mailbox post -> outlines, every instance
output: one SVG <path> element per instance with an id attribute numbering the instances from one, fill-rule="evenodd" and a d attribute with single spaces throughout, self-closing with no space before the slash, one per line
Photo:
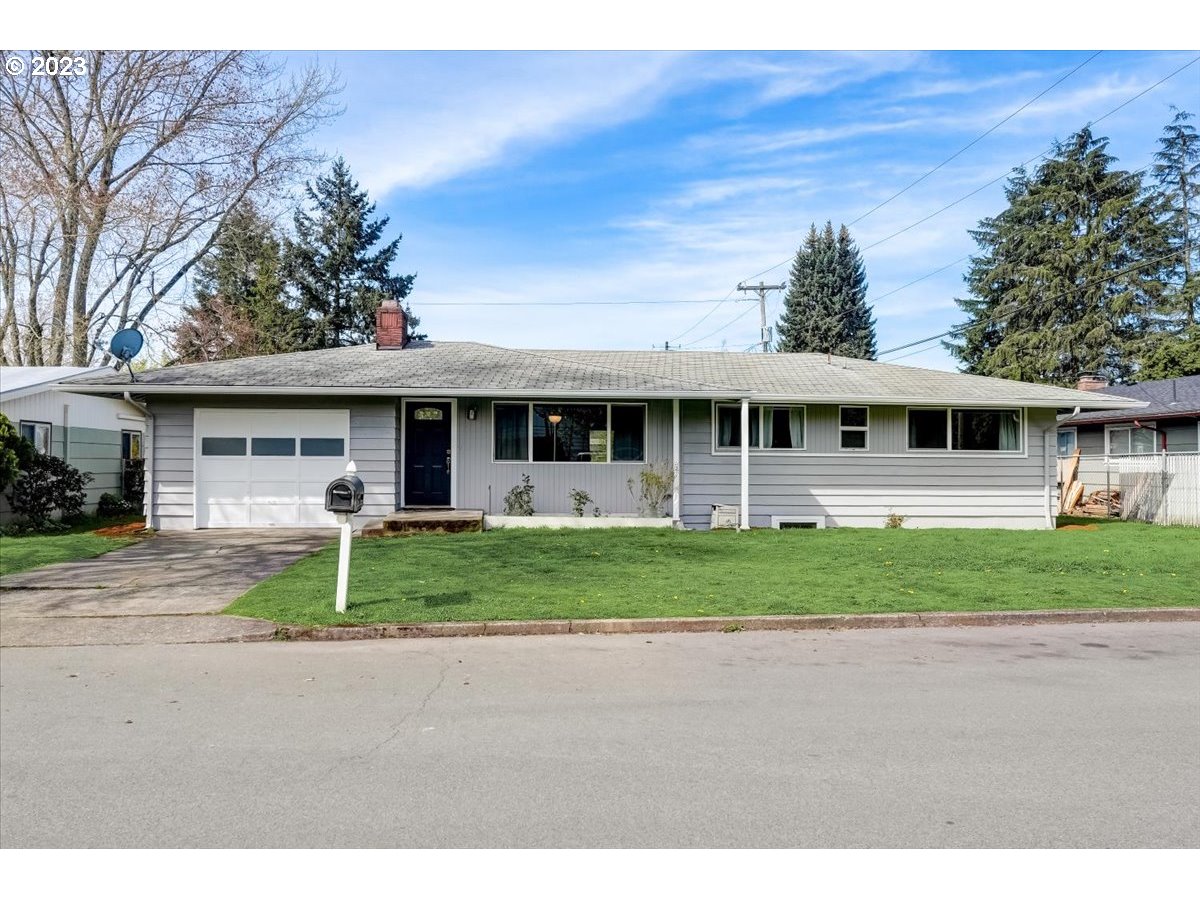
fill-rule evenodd
<path id="1" fill-rule="evenodd" d="M 362 480 L 357 477 L 355 463 L 351 460 L 347 465 L 345 475 L 333 480 L 326 488 L 325 510 L 335 513 L 341 529 L 335 605 L 335 610 L 340 613 L 346 612 L 351 538 L 354 514 L 361 510 L 364 497 L 364 486 Z"/>

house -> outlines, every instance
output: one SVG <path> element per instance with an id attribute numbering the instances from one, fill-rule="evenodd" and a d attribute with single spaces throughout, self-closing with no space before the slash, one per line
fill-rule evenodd
<path id="1" fill-rule="evenodd" d="M 1058 429 L 1058 456 L 1070 456 L 1078 448 L 1082 456 L 1117 456 L 1141 453 L 1164 452 L 1171 453 L 1194 452 L 1200 449 L 1200 375 L 1109 387 L 1104 379 L 1085 375 L 1077 387 L 1108 396 L 1129 398 L 1146 404 L 1135 410 L 1093 410 L 1068 416 L 1061 420 Z"/>
<path id="2" fill-rule="evenodd" d="M 1151 453 L 1184 454 L 1200 451 L 1200 375 L 1126 385 L 1109 386 L 1105 379 L 1095 376 L 1083 376 L 1076 387 L 1110 397 L 1122 397 L 1144 404 L 1136 410 L 1093 409 L 1062 417 L 1059 422 L 1057 452 L 1060 458 L 1070 457 L 1078 448 L 1080 455 L 1077 479 L 1084 484 L 1084 496 L 1096 491 L 1116 488 L 1114 472 L 1122 458 Z"/>
<path id="3" fill-rule="evenodd" d="M 323 487 L 353 459 L 367 488 L 362 520 L 410 507 L 443 507 L 501 513 L 505 494 L 529 475 L 537 513 L 570 514 L 572 489 L 586 491 L 605 515 L 637 513 L 628 485 L 650 463 L 678 472 L 666 513 L 685 528 L 709 528 L 715 503 L 735 507 L 741 526 L 881 526 L 889 513 L 904 517 L 908 526 L 983 526 L 1047 529 L 1054 526 L 1056 414 L 1063 409 L 1127 410 L 1140 404 L 1118 396 L 813 354 L 738 354 L 701 352 L 520 350 L 467 342 L 406 342 L 404 313 L 387 304 L 377 314 L 377 344 L 177 366 L 137 374 L 136 386 L 121 372 L 67 383 L 70 392 L 136 398 L 149 412 L 147 499 L 152 527 L 174 529 L 277 525 L 330 525 L 334 518 L 323 509 Z"/>
<path id="4" fill-rule="evenodd" d="M 128 495 L 140 487 L 140 478 L 125 475 L 131 468 L 129 461 L 140 459 L 146 423 L 142 410 L 117 394 L 110 396 L 83 395 L 58 391 L 56 385 L 66 386 L 78 379 L 96 375 L 98 371 L 109 375 L 113 370 L 78 367 L 22 367 L 2 366 L 0 370 L 0 410 L 40 452 L 59 457 L 83 472 L 91 473 L 94 479 L 88 487 L 85 511 L 93 512 L 102 493 Z M 6 498 L 0 498 L 0 520 L 7 521 L 12 515 Z"/>

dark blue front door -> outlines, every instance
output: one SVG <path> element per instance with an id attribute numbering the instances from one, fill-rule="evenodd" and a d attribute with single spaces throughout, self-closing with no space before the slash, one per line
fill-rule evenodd
<path id="1" fill-rule="evenodd" d="M 410 402 L 405 405 L 405 451 L 404 506 L 449 506 L 451 501 L 451 403 L 434 403 Z"/>

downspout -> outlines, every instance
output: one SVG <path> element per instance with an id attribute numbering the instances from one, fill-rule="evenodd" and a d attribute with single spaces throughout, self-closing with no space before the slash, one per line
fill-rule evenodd
<path id="1" fill-rule="evenodd" d="M 1055 529 L 1058 506 L 1062 503 L 1060 497 L 1056 503 L 1052 483 L 1057 485 L 1057 452 L 1052 456 L 1049 435 L 1052 428 L 1055 434 L 1055 445 L 1057 445 L 1057 431 L 1060 424 L 1056 418 L 1053 424 L 1043 428 L 1044 481 L 1044 509 L 1047 529 L 1051 530 Z M 1079 414 L 1081 407 L 1077 405 L 1067 420 Z"/>
<path id="2" fill-rule="evenodd" d="M 153 413 L 144 405 L 134 400 L 129 391 L 124 391 L 124 397 L 125 401 L 142 412 L 147 421 L 146 445 L 143 451 L 144 467 L 143 473 L 144 483 L 144 513 L 146 520 L 146 526 L 153 529 L 157 529 L 157 522 L 154 513 L 155 507 L 154 502 L 155 482 L 153 474 L 153 466 L 155 447 L 154 435 L 155 429 L 155 418 Z"/>
<path id="3" fill-rule="evenodd" d="M 681 520 L 681 445 L 680 422 L 680 400 L 676 397 L 672 402 L 673 433 L 672 450 L 673 482 L 672 503 L 672 513 L 674 524 L 678 526 Z"/>

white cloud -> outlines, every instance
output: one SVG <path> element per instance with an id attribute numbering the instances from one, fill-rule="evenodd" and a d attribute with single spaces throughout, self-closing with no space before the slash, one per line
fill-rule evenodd
<path id="1" fill-rule="evenodd" d="M 677 54 L 512 54 L 399 58 L 403 65 L 395 74 L 396 88 L 387 91 L 386 106 L 359 122 L 341 140 L 340 149 L 351 161 L 362 182 L 377 198 L 398 187 L 427 187 L 503 161 L 509 154 L 564 140 L 642 116 L 670 90 L 682 57 Z"/>

